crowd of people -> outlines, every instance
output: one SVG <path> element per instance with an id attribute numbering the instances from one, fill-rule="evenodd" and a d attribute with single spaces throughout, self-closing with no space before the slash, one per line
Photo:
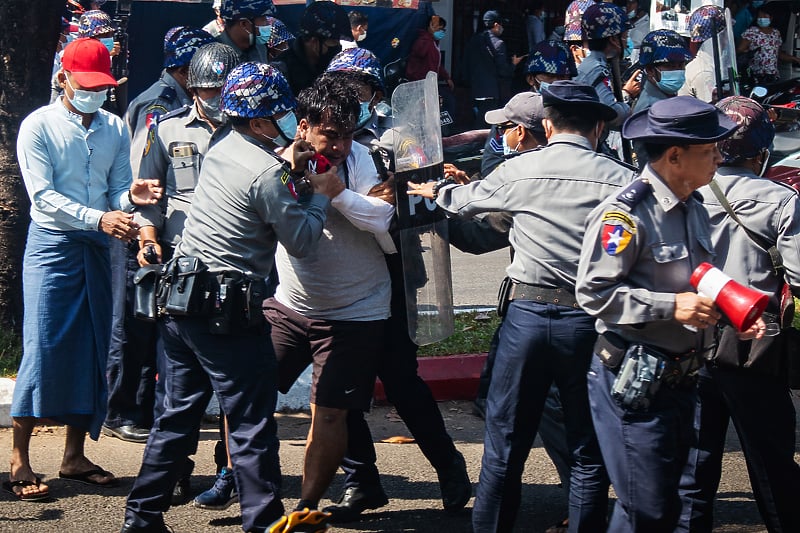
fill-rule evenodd
<path id="1" fill-rule="evenodd" d="M 30 437 L 37 418 L 50 418 L 68 426 L 60 477 L 107 488 L 118 483 L 113 474 L 84 455 L 85 437 L 109 436 L 147 446 L 126 503 L 122 532 L 169 532 L 163 512 L 188 499 L 202 416 L 213 394 L 221 409 L 215 484 L 192 499 L 194 507 L 218 511 L 239 502 L 244 532 L 320 531 L 388 504 L 365 416 L 377 376 L 437 476 L 445 512 L 463 510 L 474 493 L 464 458 L 449 436 L 431 391 L 417 373 L 416 346 L 409 334 L 403 256 L 397 233 L 395 206 L 408 195 L 426 197 L 447 214 L 451 243 L 470 254 L 511 247 L 513 253 L 497 306 L 503 320 L 492 343 L 476 406 L 485 420 L 484 449 L 471 517 L 475 532 L 512 531 L 517 521 L 524 464 L 539 433 L 567 491 L 568 517 L 551 531 L 630 532 L 711 531 L 729 420 L 739 435 L 758 508 L 769 532 L 800 531 L 800 467 L 795 461 L 795 414 L 786 373 L 792 353 L 780 330 L 792 326 L 792 294 L 800 294 L 800 204 L 796 190 L 763 179 L 776 130 L 765 107 L 747 97 L 721 94 L 713 56 L 705 45 L 726 25 L 718 6 L 702 6 L 689 17 L 689 40 L 668 29 L 630 37 L 648 11 L 635 0 L 625 6 L 576 0 L 566 9 L 563 39 L 543 39 L 542 4 L 535 2 L 528 21 L 532 40 L 529 57 L 508 55 L 502 37 L 505 18 L 489 10 L 465 51 L 476 127 L 491 127 L 479 180 L 448 164 L 437 181 L 396 184 L 391 165 L 394 130 L 376 106 L 389 96 L 378 57 L 361 46 L 369 28 L 369 17 L 324 0 L 306 6 L 295 35 L 278 19 L 272 0 L 222 0 L 214 3 L 215 15 L 204 28 L 174 27 L 164 37 L 164 72 L 118 116 L 102 108 L 118 81 L 111 74 L 114 25 L 98 1 L 69 1 L 76 13 L 54 67 L 53 100 L 22 121 L 17 157 L 31 202 L 31 221 L 24 258 L 24 353 L 12 402 L 13 446 L 9 479 L 1 486 L 21 501 L 47 500 L 51 492 L 29 462 Z M 311 365 L 311 415 L 299 498 L 288 513 L 282 499 L 275 403 Z M 770 295 L 765 314 L 741 331 L 689 280 L 702 263 L 711 263 L 739 283 Z M 411 80 L 436 73 L 439 93 L 452 96 L 454 84 L 438 50 L 448 22 L 432 14 L 417 34 L 405 72 Z M 742 46 L 775 36 L 759 14 L 757 26 L 742 32 Z M 344 491 L 333 505 L 320 504 L 339 467 L 345 472 Z M 513 95 L 511 77 L 524 61 L 528 89 Z M 619 60 L 633 53 L 636 59 L 627 81 L 620 75 Z M 609 486 L 617 501 L 608 516 Z"/>

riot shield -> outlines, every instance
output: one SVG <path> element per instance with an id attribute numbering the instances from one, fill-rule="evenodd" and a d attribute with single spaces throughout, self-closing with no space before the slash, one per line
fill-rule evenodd
<path id="1" fill-rule="evenodd" d="M 728 82 L 729 95 L 740 95 L 739 80 L 739 75 L 737 71 L 736 52 L 735 42 L 733 32 L 733 24 L 731 13 L 729 9 L 725 7 L 725 22 L 726 26 L 725 31 L 717 35 L 719 41 L 720 57 L 719 68 L 723 73 L 722 78 Z"/>
<path id="2" fill-rule="evenodd" d="M 407 318 L 410 338 L 418 345 L 429 344 L 444 339 L 454 332 L 452 282 L 447 222 L 444 212 L 436 206 L 435 201 L 407 194 L 408 183 L 422 183 L 443 178 L 443 154 L 436 73 L 429 72 L 424 80 L 402 83 L 395 89 L 392 98 L 396 193 L 400 250 L 403 263 Z"/>

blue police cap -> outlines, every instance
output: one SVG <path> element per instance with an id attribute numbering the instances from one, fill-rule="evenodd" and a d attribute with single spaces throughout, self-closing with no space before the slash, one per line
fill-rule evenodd
<path id="1" fill-rule="evenodd" d="M 607 121 L 615 119 L 617 115 L 616 111 L 611 107 L 601 103 L 594 87 L 572 80 L 558 80 L 541 90 L 544 107 L 558 107 L 569 111 L 580 112 L 585 112 L 597 117 L 602 120 Z"/>
<path id="2" fill-rule="evenodd" d="M 527 67 L 527 73 L 532 74 L 541 73 L 545 73 L 553 75 L 572 76 L 576 75 L 574 65 L 568 49 L 562 42 L 551 40 L 547 40 L 541 42 L 534 46 L 532 55 Z"/>
<path id="3" fill-rule="evenodd" d="M 639 65 L 644 66 L 668 63 L 679 63 L 691 60 L 691 55 L 686 45 L 683 37 L 673 30 L 662 29 L 649 32 L 643 39 L 640 46 Z"/>
<path id="4" fill-rule="evenodd" d="M 104 11 L 98 10 L 90 10 L 81 15 L 78 25 L 78 37 L 95 37 L 103 34 L 110 33 L 115 31 L 111 18 Z"/>
<path id="5" fill-rule="evenodd" d="M 224 20 L 252 19 L 257 17 L 266 16 L 273 16 L 277 14 L 277 10 L 271 0 L 222 0 L 220 8 L 220 17 Z"/>
<path id="6" fill-rule="evenodd" d="M 595 0 L 574 0 L 567 6 L 565 17 L 564 33 L 563 38 L 566 41 L 582 41 L 583 37 L 582 22 L 583 15 L 587 8 L 595 3 Z"/>
<path id="7" fill-rule="evenodd" d="M 624 138 L 658 144 L 702 144 L 720 141 L 729 137 L 739 126 L 721 111 L 712 105 L 690 96 L 677 96 L 654 103 L 649 109 L 638 112 L 627 119 L 623 125 L 622 134 Z"/>

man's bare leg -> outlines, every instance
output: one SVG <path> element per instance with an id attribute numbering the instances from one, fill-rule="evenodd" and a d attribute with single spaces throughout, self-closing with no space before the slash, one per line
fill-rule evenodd
<path id="1" fill-rule="evenodd" d="M 67 430 L 64 454 L 60 470 L 60 474 L 69 475 L 75 475 L 99 468 L 85 456 L 84 450 L 86 434 L 86 431 L 72 426 L 67 426 Z M 103 474 L 98 473 L 88 477 L 87 481 L 95 483 L 99 485 L 108 485 L 114 483 L 116 479 L 113 474 L 109 473 Z"/>
<path id="2" fill-rule="evenodd" d="M 12 454 L 10 464 L 10 468 L 9 481 L 26 481 L 35 482 L 36 476 L 31 467 L 29 455 L 29 449 L 32 432 L 36 421 L 36 417 L 13 417 Z M 31 485 L 13 489 L 17 492 L 18 496 L 27 497 L 48 493 L 49 488 L 46 484 L 42 483 L 38 485 Z"/>
<path id="3" fill-rule="evenodd" d="M 308 502 L 316 505 L 329 486 L 346 452 L 347 444 L 346 410 L 318 406 L 311 404 L 312 421 L 307 440 L 301 494 L 301 502 Z"/>

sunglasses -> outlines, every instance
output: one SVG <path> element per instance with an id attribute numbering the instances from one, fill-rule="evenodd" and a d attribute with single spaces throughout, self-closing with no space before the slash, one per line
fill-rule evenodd
<path id="1" fill-rule="evenodd" d="M 507 123 L 500 124 L 496 126 L 498 133 L 503 134 L 508 130 L 511 129 L 515 128 L 518 124 L 511 122 L 505 122 Z"/>

